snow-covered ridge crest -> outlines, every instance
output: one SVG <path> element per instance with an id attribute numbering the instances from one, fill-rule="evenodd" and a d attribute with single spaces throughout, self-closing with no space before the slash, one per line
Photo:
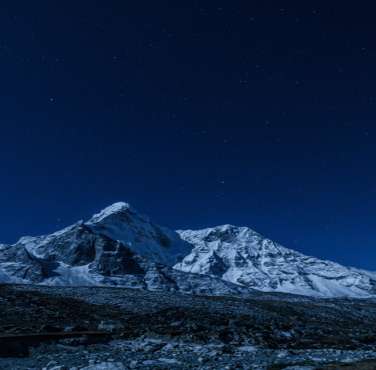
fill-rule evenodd
<path id="1" fill-rule="evenodd" d="M 94 214 L 92 218 L 88 221 L 88 223 L 92 223 L 99 222 L 106 218 L 107 217 L 114 215 L 118 213 L 125 212 L 131 209 L 131 207 L 129 203 L 123 202 L 117 202 L 107 207 L 100 212 L 96 214 Z"/>
<path id="2" fill-rule="evenodd" d="M 192 230 L 178 231 L 182 238 L 193 245 L 195 249 L 174 267 L 182 271 L 219 277 L 230 282 L 262 291 L 273 292 L 281 292 L 321 297 L 338 297 L 343 296 L 365 298 L 376 295 L 376 282 L 372 274 L 351 268 L 345 267 L 337 263 L 314 258 L 284 247 L 263 236 L 249 228 L 224 225 L 200 230 Z"/>

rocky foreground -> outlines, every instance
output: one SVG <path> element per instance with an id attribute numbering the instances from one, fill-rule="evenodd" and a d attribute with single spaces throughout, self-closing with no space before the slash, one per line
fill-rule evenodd
<path id="1" fill-rule="evenodd" d="M 1 285 L 0 292 L 0 369 L 136 369 L 343 369 L 376 369 L 376 300 L 333 299 L 327 300 L 285 295 L 260 293 L 251 298 L 193 296 L 181 294 L 118 288 L 76 287 L 52 287 L 17 285 Z"/>

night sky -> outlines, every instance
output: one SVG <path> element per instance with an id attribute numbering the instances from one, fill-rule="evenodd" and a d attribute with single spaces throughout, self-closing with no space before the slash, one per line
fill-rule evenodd
<path id="1" fill-rule="evenodd" d="M 376 88 L 375 10 L 369 3 L 337 2 L 172 1 L 2 1 L 0 15 L 0 92 L 1 96 L 0 197 L 0 241 L 15 242 L 20 236 L 49 233 L 90 215 L 115 201 L 125 200 L 160 224 L 176 228 L 197 228 L 228 223 L 250 227 L 286 246 L 308 254 L 363 268 L 376 270 L 376 197 L 375 148 Z"/>

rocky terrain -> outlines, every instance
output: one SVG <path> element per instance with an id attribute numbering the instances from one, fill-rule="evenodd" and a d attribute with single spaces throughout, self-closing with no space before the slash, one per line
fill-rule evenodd
<path id="1" fill-rule="evenodd" d="M 312 369 L 341 368 L 333 367 L 357 362 L 357 366 L 370 366 L 376 358 L 376 301 L 370 300 L 337 299 L 327 300 L 295 296 L 259 293 L 251 298 L 213 297 L 161 292 L 150 292 L 136 289 L 88 287 L 84 288 L 46 287 L 27 285 L 2 285 L 0 289 L 0 313 L 1 350 L 0 369 L 82 369 L 175 369 L 283 369 L 295 365 L 307 366 Z M 16 349 L 11 339 L 18 335 Z M 13 358 L 9 358 L 4 351 L 12 351 Z"/>

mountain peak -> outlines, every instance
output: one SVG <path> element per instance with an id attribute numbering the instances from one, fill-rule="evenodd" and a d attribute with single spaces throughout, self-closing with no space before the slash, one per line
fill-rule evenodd
<path id="1" fill-rule="evenodd" d="M 100 211 L 99 213 L 93 215 L 89 222 L 91 223 L 95 223 L 99 222 L 108 217 L 112 215 L 122 213 L 127 211 L 131 209 L 131 205 L 125 202 L 116 202 Z"/>
<path id="2" fill-rule="evenodd" d="M 248 227 L 231 225 L 232 224 L 225 224 L 198 230 L 177 230 L 183 239 L 191 239 L 190 243 L 195 244 L 196 239 L 200 239 L 207 242 L 213 241 L 230 242 L 237 240 L 242 240 L 247 241 L 256 237 L 261 239 L 261 235 L 252 229 Z"/>
<path id="3" fill-rule="evenodd" d="M 154 223 L 151 219 L 135 211 L 127 202 L 116 202 L 94 215 L 88 222 L 80 222 L 52 234 L 36 237 L 25 237 L 13 245 L 0 245 L 0 282 L 28 282 L 48 284 L 128 284 L 132 280 L 139 287 L 138 273 L 140 269 L 134 269 L 134 263 L 140 261 L 148 268 L 161 268 L 161 275 L 156 276 L 152 273 L 147 279 L 152 286 L 159 279 L 169 280 L 174 285 L 175 274 L 181 279 L 202 289 L 208 281 L 218 286 L 228 285 L 249 291 L 253 289 L 270 292 L 281 292 L 322 297 L 359 297 L 363 298 L 376 296 L 376 274 L 342 266 L 336 263 L 307 256 L 293 250 L 287 249 L 249 228 L 227 224 L 199 230 L 180 230 L 176 232 Z M 170 276 L 161 277 L 168 269 Z M 185 273 L 200 274 L 193 277 Z M 196 291 L 193 285 L 187 290 Z"/>
<path id="4" fill-rule="evenodd" d="M 186 272 L 202 274 L 218 277 L 230 282 L 263 291 L 273 291 L 322 297 L 350 296 L 355 297 L 367 297 L 371 295 L 375 295 L 376 289 L 373 275 L 362 273 L 335 263 L 308 256 L 282 246 L 246 227 L 235 227 L 228 224 L 196 231 L 192 230 L 179 231 L 180 237 L 194 246 L 190 254 L 175 266 L 176 269 Z"/>
<path id="5" fill-rule="evenodd" d="M 119 241 L 125 244 L 135 253 L 154 262 L 158 262 L 167 265 L 172 266 L 190 252 L 192 248 L 190 244 L 182 240 L 176 232 L 167 228 L 162 227 L 156 224 L 148 217 L 139 213 L 127 203 L 123 202 L 118 202 L 109 206 L 93 216 L 90 220 L 85 223 L 93 232 L 104 235 L 113 240 Z"/>

